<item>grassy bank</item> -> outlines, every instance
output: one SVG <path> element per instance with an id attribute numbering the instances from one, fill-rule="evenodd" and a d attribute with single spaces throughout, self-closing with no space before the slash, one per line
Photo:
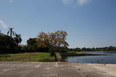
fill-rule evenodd
<path id="1" fill-rule="evenodd" d="M 43 52 L 39 53 L 25 53 L 11 54 L 0 54 L 0 61 L 3 62 L 11 61 L 22 62 L 54 62 L 55 61 L 54 57 L 50 57 L 50 54 L 48 53 L 43 53 L 45 52 L 41 53 Z M 57 54 L 58 56 L 58 53 Z"/>

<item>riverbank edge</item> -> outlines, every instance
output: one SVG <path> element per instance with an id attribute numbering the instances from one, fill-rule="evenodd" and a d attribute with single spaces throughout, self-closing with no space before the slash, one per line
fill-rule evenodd
<path id="1" fill-rule="evenodd" d="M 77 53 L 60 53 L 60 55 L 61 57 L 66 56 L 96 56 L 100 55 L 98 56 L 102 55 L 106 55 L 107 56 L 109 54 L 97 54 L 85 53 L 79 53 L 81 54 Z"/>
<path id="2" fill-rule="evenodd" d="M 58 56 L 58 61 L 63 62 L 64 62 L 63 59 L 63 57 L 72 56 L 104 56 L 102 55 L 107 56 L 109 54 L 97 54 L 85 53 L 59 53 Z"/>

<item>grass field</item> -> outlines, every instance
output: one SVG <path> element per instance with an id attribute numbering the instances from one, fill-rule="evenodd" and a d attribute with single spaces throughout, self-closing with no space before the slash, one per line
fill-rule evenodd
<path id="1" fill-rule="evenodd" d="M 44 53 L 40 52 L 42 53 L 37 52 L 39 53 L 25 53 L 11 54 L 0 54 L 0 61 L 3 62 L 15 61 L 16 62 L 54 62 L 55 61 L 54 57 L 50 57 L 50 55 L 51 54 L 47 53 L 42 52 Z M 58 56 L 58 53 L 57 54 Z"/>

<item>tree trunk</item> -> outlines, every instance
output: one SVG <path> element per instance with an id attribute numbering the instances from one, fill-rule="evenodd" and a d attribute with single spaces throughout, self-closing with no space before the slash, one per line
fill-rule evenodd
<path id="1" fill-rule="evenodd" d="M 50 55 L 53 56 L 54 56 L 56 62 L 57 61 L 58 61 L 55 51 L 55 48 L 51 48 L 50 51 Z"/>
<path id="2" fill-rule="evenodd" d="M 53 51 L 54 53 L 55 61 L 58 61 L 55 51 Z"/>

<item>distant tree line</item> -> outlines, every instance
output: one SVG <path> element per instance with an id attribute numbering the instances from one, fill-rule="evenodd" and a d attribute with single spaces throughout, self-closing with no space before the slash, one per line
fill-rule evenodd
<path id="1" fill-rule="evenodd" d="M 114 46 L 108 46 L 110 47 L 105 47 L 93 48 L 95 47 L 91 48 L 85 48 L 87 47 L 79 48 L 80 47 L 73 48 L 69 48 L 70 51 L 116 51 L 116 47 Z"/>

